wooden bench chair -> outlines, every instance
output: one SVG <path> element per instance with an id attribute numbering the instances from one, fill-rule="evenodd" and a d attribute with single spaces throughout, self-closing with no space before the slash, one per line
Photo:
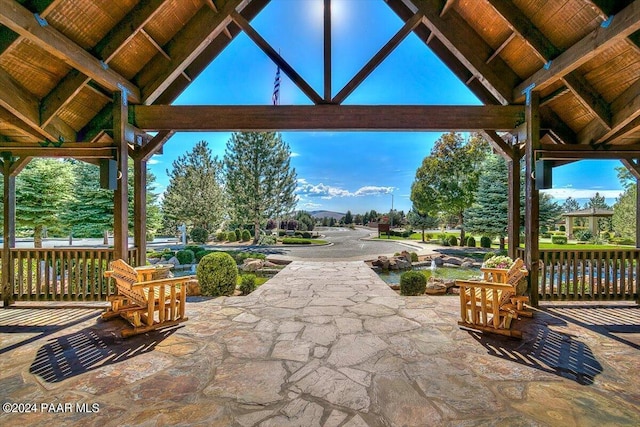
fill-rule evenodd
<path id="1" fill-rule="evenodd" d="M 119 316 L 130 322 L 133 328 L 122 329 L 121 333 L 124 338 L 134 335 L 165 327 L 172 326 L 189 319 L 185 316 L 186 288 L 187 284 L 195 280 L 195 276 L 191 276 L 142 281 L 142 274 L 119 258 L 109 264 L 110 270 L 105 272 L 105 276 L 115 280 L 118 294 L 109 297 L 111 306 L 101 317 L 106 320 Z"/>
<path id="2" fill-rule="evenodd" d="M 514 337 L 521 338 L 521 332 L 511 329 L 512 320 L 520 317 L 518 316 L 532 317 L 532 312 L 526 308 L 524 304 L 529 301 L 527 296 L 517 296 L 516 288 L 520 280 L 526 277 L 527 273 L 522 260 L 518 258 L 509 269 L 497 269 L 483 268 L 484 280 L 480 281 L 471 281 L 455 280 L 460 290 L 460 300 L 461 320 L 457 323 L 464 327 Z"/>

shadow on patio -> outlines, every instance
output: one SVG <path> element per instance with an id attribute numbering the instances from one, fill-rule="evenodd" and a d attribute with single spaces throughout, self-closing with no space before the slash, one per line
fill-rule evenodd
<path id="1" fill-rule="evenodd" d="M 137 336 L 124 340 L 101 326 L 86 328 L 74 333 L 51 339 L 48 343 L 38 349 L 35 359 L 30 367 L 29 372 L 40 377 L 45 381 L 51 383 L 56 383 L 92 370 L 123 361 L 153 351 L 158 344 L 171 335 L 182 326 Z"/>

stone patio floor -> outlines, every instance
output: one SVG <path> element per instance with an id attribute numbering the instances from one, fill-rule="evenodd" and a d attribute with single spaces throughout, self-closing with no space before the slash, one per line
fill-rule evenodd
<path id="1" fill-rule="evenodd" d="M 178 327 L 122 340 L 117 333 L 124 321 L 97 321 L 99 311 L 87 309 L 0 309 L 0 394 L 2 403 L 28 404 L 3 407 L 0 426 L 64 425 L 113 426 L 137 425 L 257 426 L 468 426 L 483 425 L 528 426 L 640 426 L 640 308 L 635 305 L 553 305 L 536 312 L 534 319 L 515 322 L 525 335 L 522 341 L 468 331 L 458 328 L 458 297 L 402 297 L 391 291 L 362 261 L 335 263 L 294 262 L 249 297 L 191 298 L 187 306 L 189 320 Z"/>

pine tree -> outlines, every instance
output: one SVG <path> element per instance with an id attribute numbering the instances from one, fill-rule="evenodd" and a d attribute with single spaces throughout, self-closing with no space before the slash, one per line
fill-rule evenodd
<path id="1" fill-rule="evenodd" d="M 408 213 L 407 218 L 410 225 L 422 230 L 422 242 L 425 242 L 425 230 L 429 228 L 434 228 L 438 226 L 438 219 L 427 214 L 422 214 L 414 208 Z"/>
<path id="2" fill-rule="evenodd" d="M 565 213 L 576 211 L 580 209 L 580 205 L 579 202 L 571 197 L 568 197 L 562 206 L 562 210 L 564 214 Z"/>
<path id="3" fill-rule="evenodd" d="M 347 224 L 352 224 L 353 222 L 353 216 L 350 210 L 348 210 L 345 215 L 344 218 L 344 223 Z"/>
<path id="4" fill-rule="evenodd" d="M 290 148 L 282 139 L 280 135 L 273 132 L 245 132 L 233 134 L 227 145 L 224 160 L 225 180 L 226 190 L 232 218 L 239 222 L 245 223 L 249 222 L 253 223 L 255 231 L 254 238 L 254 245 L 258 241 L 260 233 L 260 227 L 269 217 L 277 217 L 282 214 L 289 212 L 295 207 L 296 201 L 295 191 L 296 185 L 296 172 L 290 165 Z"/>
<path id="5" fill-rule="evenodd" d="M 177 226 L 183 223 L 190 227 L 202 227 L 209 231 L 215 231 L 223 221 L 224 209 L 224 196 L 221 184 L 222 180 L 222 165 L 217 157 L 213 157 L 206 141 L 199 141 L 192 150 L 179 157 L 173 162 L 171 171 L 167 170 L 170 181 L 165 193 L 162 204 L 163 224 L 163 232 L 175 235 Z"/>
<path id="6" fill-rule="evenodd" d="M 55 230 L 60 227 L 62 214 L 68 209 L 68 203 L 73 199 L 72 190 L 74 179 L 71 165 L 67 162 L 51 159 L 33 159 L 16 178 L 16 221 L 18 226 L 33 228 L 34 247 L 38 248 L 42 247 L 42 232 L 44 227 Z"/>
<path id="7" fill-rule="evenodd" d="M 505 237 L 507 233 L 508 219 L 508 171 L 506 162 L 501 158 L 492 154 L 484 163 L 475 195 L 475 201 L 471 208 L 467 209 L 464 214 L 464 221 L 466 230 L 472 233 L 485 235 L 489 237 Z"/>
<path id="8" fill-rule="evenodd" d="M 637 193 L 637 185 L 633 184 L 627 186 L 625 191 L 616 201 L 613 207 L 614 215 L 613 213 L 612 222 L 613 228 L 615 232 L 624 238 L 633 239 L 635 240 L 636 236 L 636 215 Z"/>

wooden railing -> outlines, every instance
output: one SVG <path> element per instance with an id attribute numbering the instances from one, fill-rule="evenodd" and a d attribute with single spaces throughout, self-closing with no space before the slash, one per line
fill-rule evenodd
<path id="1" fill-rule="evenodd" d="M 104 273 L 108 268 L 109 262 L 113 260 L 113 249 L 107 248 L 42 248 L 38 249 L 30 248 L 15 248 L 11 251 L 12 270 L 9 280 L 13 287 L 14 299 L 18 301 L 102 301 L 115 292 L 113 287 L 109 280 L 104 277 Z M 135 265 L 137 248 L 129 248 L 128 261 L 131 265 Z"/>
<path id="2" fill-rule="evenodd" d="M 631 249 L 589 250 L 540 250 L 540 264 L 538 290 L 540 300 L 626 300 L 639 298 L 638 279 L 640 275 L 640 249 Z M 524 249 L 520 248 L 517 255 L 524 259 Z"/>

